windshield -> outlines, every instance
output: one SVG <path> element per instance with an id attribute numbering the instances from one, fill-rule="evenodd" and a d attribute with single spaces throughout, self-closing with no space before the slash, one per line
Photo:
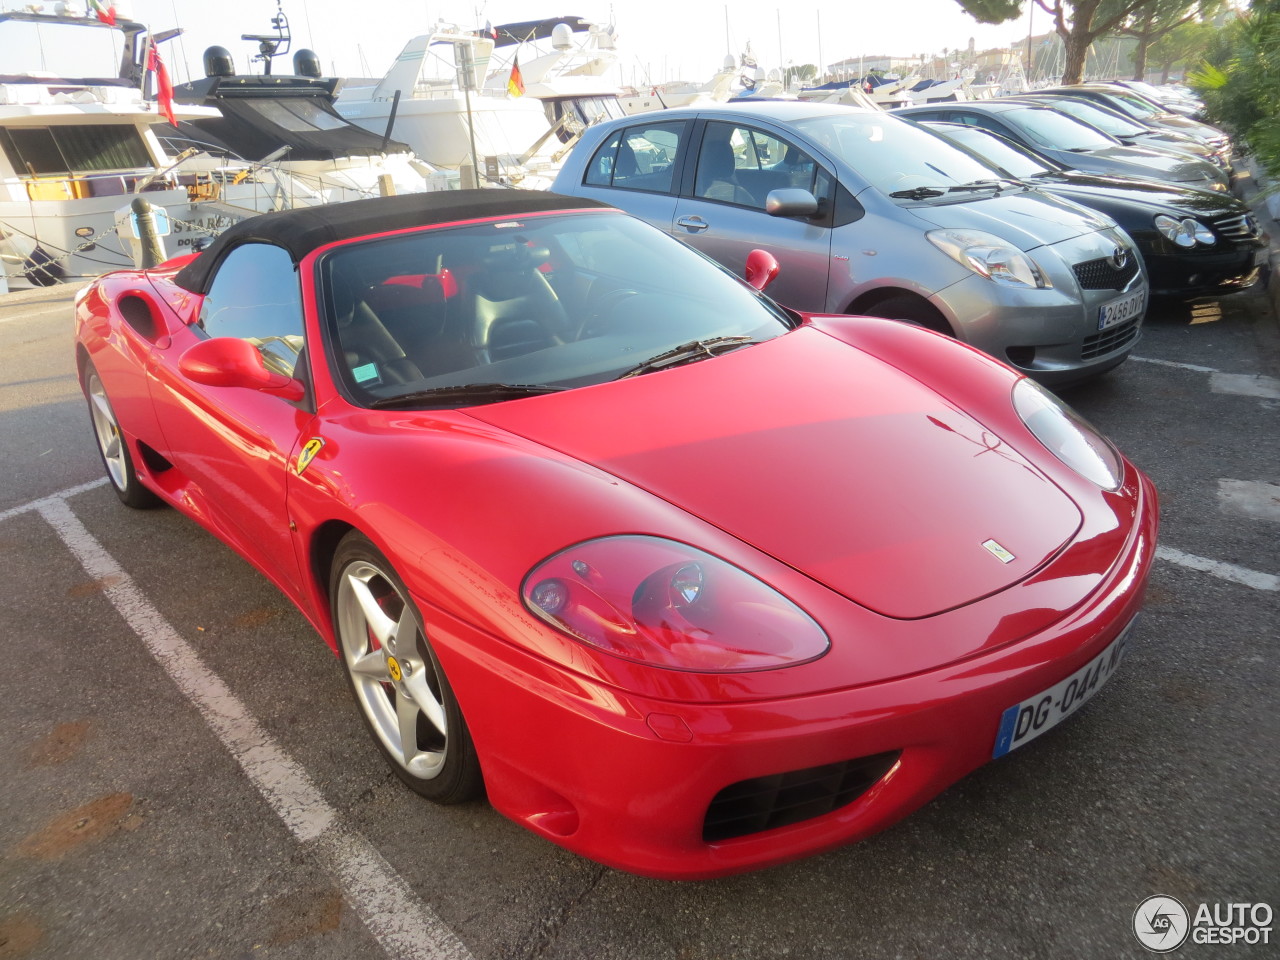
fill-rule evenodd
<path id="1" fill-rule="evenodd" d="M 1019 179 L 1030 178 L 1054 172 L 1056 168 L 1050 166 L 1001 137 L 976 127 L 954 124 L 927 124 L 931 129 L 977 154 L 989 164 L 999 168 L 1008 175 Z"/>
<path id="2" fill-rule="evenodd" d="M 461 406 L 613 380 L 676 348 L 692 348 L 679 362 L 704 360 L 729 345 L 735 348 L 781 335 L 793 325 L 790 315 L 700 254 L 645 223 L 622 214 L 605 212 L 538 216 L 420 232 L 344 245 L 323 256 L 318 269 L 330 360 L 349 398 L 362 405 L 445 406 Z M 708 341 L 720 346 L 705 350 L 696 345 Z"/>
<path id="3" fill-rule="evenodd" d="M 850 113 L 796 121 L 793 126 L 848 166 L 882 193 L 892 194 L 917 188 L 946 188 L 1000 177 L 1001 173 L 942 138 L 914 123 L 882 114 Z"/>
<path id="4" fill-rule="evenodd" d="M 1158 109 L 1140 96 L 1108 91 L 1106 95 L 1115 106 L 1135 119 L 1144 120 L 1161 115 L 1162 111 Z"/>
<path id="5" fill-rule="evenodd" d="M 1115 140 L 1085 123 L 1047 108 L 1028 107 L 1003 113 L 1003 118 L 1018 125 L 1028 138 L 1042 146 L 1054 149 L 1074 151 L 1086 151 L 1103 149 L 1115 145 Z"/>
<path id="6" fill-rule="evenodd" d="M 1 72 L 7 75 L 54 79 L 65 78 L 115 79 L 119 77 L 125 39 L 122 31 L 88 20 L 79 23 L 2 20 L 0 24 L 0 50 L 4 50 L 4 65 Z"/>
<path id="7" fill-rule="evenodd" d="M 1115 137 L 1130 136 L 1137 136 L 1147 132 L 1147 128 L 1129 120 L 1113 112 L 1083 101 L 1064 99 L 1051 101 L 1053 109 L 1077 118 Z"/>

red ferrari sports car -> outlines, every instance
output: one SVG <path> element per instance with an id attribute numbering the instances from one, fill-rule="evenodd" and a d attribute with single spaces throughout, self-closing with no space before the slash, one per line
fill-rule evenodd
<path id="1" fill-rule="evenodd" d="M 752 254 L 747 284 L 645 223 L 589 200 L 515 191 L 467 191 L 380 199 L 260 216 L 230 227 L 208 249 L 149 270 L 104 275 L 77 300 L 75 352 L 99 447 L 114 490 L 131 507 L 163 500 L 214 532 L 283 589 L 337 653 L 371 736 L 405 784 L 438 803 L 487 795 L 495 808 L 549 840 L 614 867 L 659 878 L 707 878 L 785 861 L 856 840 L 893 823 L 987 760 L 1024 745 L 1076 711 L 1116 671 L 1154 559 L 1157 501 L 1150 481 L 1050 393 L 975 350 L 921 328 L 881 319 L 795 315 L 759 293 L 777 269 L 767 253 Z"/>

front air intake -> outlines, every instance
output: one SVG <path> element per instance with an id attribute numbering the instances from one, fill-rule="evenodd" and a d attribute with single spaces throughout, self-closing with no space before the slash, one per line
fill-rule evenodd
<path id="1" fill-rule="evenodd" d="M 711 801 L 704 821 L 703 838 L 705 842 L 715 842 L 748 835 L 812 819 L 849 805 L 863 795 L 896 764 L 901 751 L 893 751 L 857 759 L 741 781 L 722 789 Z"/>

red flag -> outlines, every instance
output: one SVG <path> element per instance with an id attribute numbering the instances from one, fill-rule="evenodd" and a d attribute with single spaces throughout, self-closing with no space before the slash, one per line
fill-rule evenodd
<path id="1" fill-rule="evenodd" d="M 161 111 L 172 125 L 177 125 L 173 107 L 173 87 L 165 65 L 162 60 L 155 45 L 149 45 L 147 69 L 155 73 L 156 81 L 156 99 Z"/>
<path id="2" fill-rule="evenodd" d="M 116 23 L 116 14 L 113 5 L 104 6 L 99 0 L 89 0 L 90 4 L 100 21 L 113 27 Z"/>
<path id="3" fill-rule="evenodd" d="M 507 86 L 507 90 L 510 96 L 516 97 L 524 95 L 525 88 L 521 73 L 518 64 L 518 57 L 513 58 L 513 63 Z"/>

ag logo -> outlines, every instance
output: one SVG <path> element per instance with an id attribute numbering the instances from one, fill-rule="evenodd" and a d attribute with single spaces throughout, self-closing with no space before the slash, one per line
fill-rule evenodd
<path id="1" fill-rule="evenodd" d="M 1133 916 L 1133 927 L 1135 935 L 1142 946 L 1153 953 L 1169 953 L 1183 944 L 1189 934 L 1190 919 L 1186 908 L 1175 898 L 1163 895 L 1154 895 L 1140 903 Z"/>
<path id="2" fill-rule="evenodd" d="M 324 445 L 325 441 L 321 438 L 316 437 L 307 441 L 298 456 L 295 468 L 297 474 L 300 475 L 305 471 L 316 455 Z"/>

